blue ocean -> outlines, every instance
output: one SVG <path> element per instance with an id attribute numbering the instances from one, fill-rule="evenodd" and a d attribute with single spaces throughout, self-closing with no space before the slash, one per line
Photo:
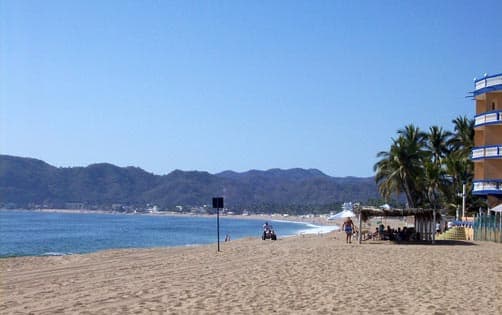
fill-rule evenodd
<path id="1" fill-rule="evenodd" d="M 216 217 L 151 215 L 72 213 L 39 212 L 35 211 L 1 210 L 0 215 L 0 257 L 52 255 L 60 255 L 95 252 L 101 250 L 116 248 L 143 248 L 173 246 L 185 246 L 217 243 Z M 232 240 L 248 237 L 260 237 L 264 220 L 240 219 L 225 217 L 220 217 L 220 242 L 228 234 Z M 279 238 L 305 233 L 314 233 L 326 231 L 327 227 L 322 227 L 308 224 L 283 221 L 271 221 Z"/>

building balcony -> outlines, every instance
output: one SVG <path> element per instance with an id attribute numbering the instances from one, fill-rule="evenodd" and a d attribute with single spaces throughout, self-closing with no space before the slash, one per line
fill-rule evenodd
<path id="1" fill-rule="evenodd" d="M 501 90 L 502 90 L 502 73 L 494 75 L 488 76 L 486 76 L 481 79 L 475 81 L 475 88 L 474 93 L 473 91 L 474 96 L 494 91 Z"/>
<path id="2" fill-rule="evenodd" d="M 502 179 L 498 179 L 500 180 L 474 180 L 473 183 L 473 188 L 472 193 L 475 195 L 498 195 L 498 194 L 502 195 Z"/>
<path id="3" fill-rule="evenodd" d="M 494 158 L 502 158 L 502 145 L 490 145 L 492 146 L 477 147 L 473 148 L 472 151 L 471 159 L 474 161 L 483 159 Z"/>
<path id="4" fill-rule="evenodd" d="M 502 124 L 502 110 L 497 110 L 499 111 L 492 111 L 477 115 L 473 118 L 475 119 L 474 127 L 478 127 L 486 125 L 497 124 Z"/>

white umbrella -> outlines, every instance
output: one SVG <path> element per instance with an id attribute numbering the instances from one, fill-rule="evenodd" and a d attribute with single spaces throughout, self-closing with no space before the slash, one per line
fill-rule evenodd
<path id="1" fill-rule="evenodd" d="M 499 205 L 489 210 L 495 212 L 501 212 L 502 214 L 502 204 L 499 204 Z"/>
<path id="2" fill-rule="evenodd" d="M 388 204 L 384 204 L 379 207 L 383 210 L 390 210 L 391 208 L 392 207 Z"/>
<path id="3" fill-rule="evenodd" d="M 341 219 L 349 217 L 354 217 L 356 216 L 354 212 L 350 210 L 344 210 L 341 212 L 336 214 L 329 217 L 328 220 L 332 220 Z"/>

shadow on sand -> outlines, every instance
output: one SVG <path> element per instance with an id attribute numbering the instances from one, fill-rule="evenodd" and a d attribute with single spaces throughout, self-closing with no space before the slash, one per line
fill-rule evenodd
<path id="1" fill-rule="evenodd" d="M 436 240 L 434 245 L 431 241 L 415 241 L 411 242 L 397 241 L 391 241 L 391 243 L 401 245 L 421 245 L 442 246 L 474 246 L 478 245 L 469 241 L 449 240 Z"/>

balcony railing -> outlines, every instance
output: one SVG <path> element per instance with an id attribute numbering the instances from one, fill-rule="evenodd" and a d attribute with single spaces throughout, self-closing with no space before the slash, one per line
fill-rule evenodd
<path id="1" fill-rule="evenodd" d="M 475 81 L 475 91 L 485 88 L 486 88 L 498 85 L 502 85 L 502 73 L 490 76 L 486 76 L 485 78 L 481 79 Z"/>
<path id="2" fill-rule="evenodd" d="M 483 180 L 481 181 L 473 181 L 473 194 L 502 194 L 502 180 Z"/>
<path id="3" fill-rule="evenodd" d="M 472 151 L 471 159 L 473 160 L 489 158 L 502 158 L 502 145 L 491 145 L 493 146 L 477 147 L 473 148 Z"/>
<path id="4" fill-rule="evenodd" d="M 490 111 L 492 112 L 488 112 L 478 115 L 474 116 L 475 122 L 475 127 L 476 127 L 488 124 L 498 124 L 502 123 L 502 111 Z"/>

